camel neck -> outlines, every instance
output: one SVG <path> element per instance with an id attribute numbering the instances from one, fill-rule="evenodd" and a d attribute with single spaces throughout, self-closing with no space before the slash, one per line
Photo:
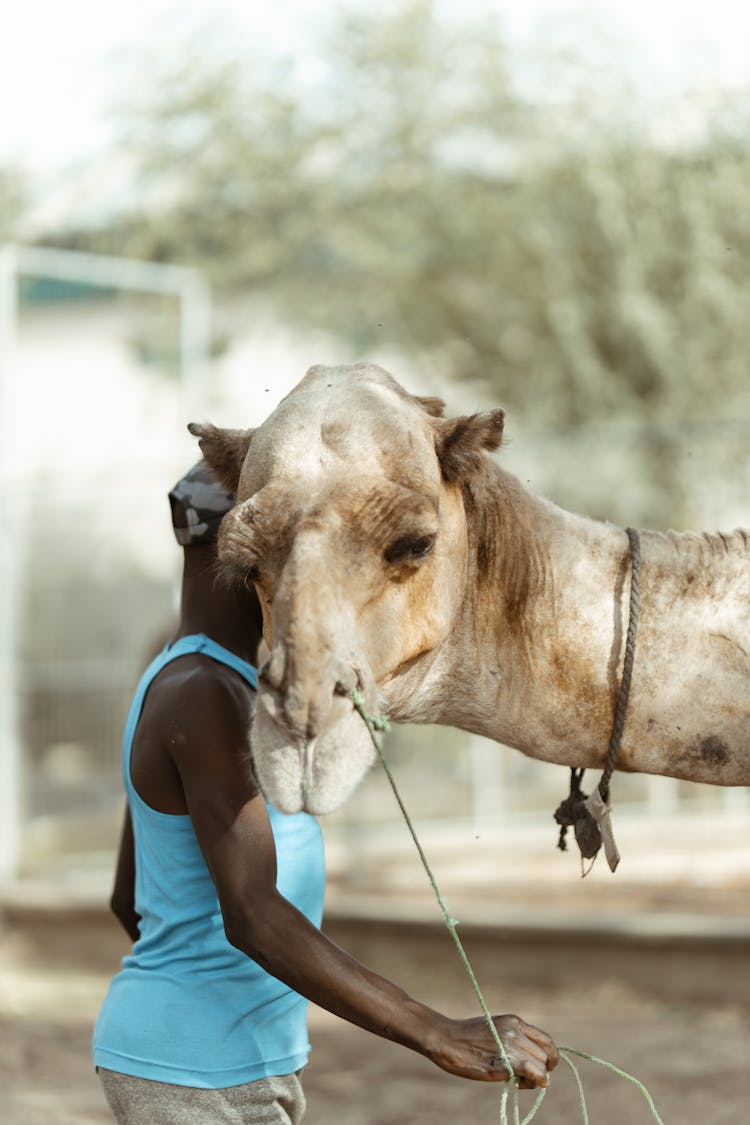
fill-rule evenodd
<path id="1" fill-rule="evenodd" d="M 404 721 L 435 721 L 469 730 L 539 756 L 562 760 L 572 742 L 582 749 L 591 765 L 607 749 L 627 619 L 628 536 L 618 528 L 566 512 L 547 501 L 525 491 L 514 478 L 498 469 L 479 496 L 472 497 L 472 525 L 469 529 L 469 563 L 464 598 L 449 637 L 428 659 L 403 694 Z"/>
<path id="2" fill-rule="evenodd" d="M 541 760 L 567 766 L 603 768 L 622 674 L 628 620 L 631 566 L 628 538 L 625 530 L 569 513 L 530 496 L 513 532 L 512 548 L 533 573 L 527 588 L 514 585 L 509 537 L 489 550 L 492 568 L 481 577 L 469 573 L 464 600 L 450 635 L 439 651 L 430 653 L 426 673 L 400 685 L 396 720 L 443 723 L 483 735 Z M 729 536 L 641 532 L 640 612 L 631 691 L 617 768 L 725 785 L 746 785 L 750 779 L 750 755 L 747 748 L 750 670 L 748 631 L 750 596 L 750 538 L 745 532 Z M 506 506 L 502 521 L 484 513 L 495 536 L 509 531 Z M 514 602 L 520 588 L 525 597 L 520 608 Z"/>
<path id="3" fill-rule="evenodd" d="M 492 578 L 494 610 L 483 646 L 490 675 L 483 685 L 491 702 L 482 733 L 535 754 L 539 746 L 569 755 L 571 744 L 577 744 L 590 766 L 606 751 L 620 675 L 628 613 L 630 554 L 627 534 L 619 528 L 567 512 L 538 497 L 524 493 L 512 519 L 512 536 L 502 527 L 497 530 L 505 544 Z"/>

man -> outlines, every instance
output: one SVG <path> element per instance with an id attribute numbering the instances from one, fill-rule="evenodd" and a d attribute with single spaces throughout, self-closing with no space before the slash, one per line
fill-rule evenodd
<path id="1" fill-rule="evenodd" d="M 113 910 L 135 943 L 105 998 L 94 1034 L 94 1060 L 116 1119 L 126 1125 L 173 1125 L 184 1122 L 294 1125 L 302 1119 L 305 1104 L 298 1073 L 307 1061 L 307 999 L 359 1026 L 418 1051 L 449 1073 L 486 1082 L 508 1078 L 485 1019 L 453 1020 L 416 1001 L 396 985 L 364 967 L 319 932 L 325 881 L 320 827 L 308 814 L 282 815 L 266 804 L 252 776 L 247 735 L 254 705 L 256 678 L 254 663 L 261 634 L 260 606 L 252 589 L 225 586 L 217 576 L 216 539 L 221 518 L 234 502 L 202 463 L 190 471 L 170 493 L 174 531 L 184 550 L 181 614 L 176 637 L 143 674 L 131 707 L 124 736 L 123 775 L 128 801 L 112 901 Z M 494 1017 L 514 1070 L 524 1087 L 545 1086 L 558 1053 L 549 1036 L 513 1015 Z"/>

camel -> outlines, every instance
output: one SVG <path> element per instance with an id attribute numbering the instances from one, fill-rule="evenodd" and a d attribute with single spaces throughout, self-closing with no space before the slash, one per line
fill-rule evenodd
<path id="1" fill-rule="evenodd" d="M 254 767 L 265 795 L 282 812 L 328 813 L 346 800 L 375 759 L 371 738 L 347 693 L 357 688 L 371 713 L 385 713 L 394 722 L 446 724 L 486 736 L 536 759 L 580 769 L 604 766 L 623 667 L 632 568 L 628 538 L 622 528 L 565 511 L 525 488 L 488 454 L 501 445 L 505 416 L 501 409 L 447 419 L 440 399 L 411 396 L 383 367 L 363 364 L 313 368 L 255 431 L 190 424 L 206 460 L 238 498 L 220 531 L 219 553 L 228 574 L 254 584 L 262 605 L 268 658 L 261 669 L 252 743 Z M 750 785 L 750 531 L 725 534 L 641 531 L 640 610 L 632 681 L 617 768 L 727 786 Z"/>

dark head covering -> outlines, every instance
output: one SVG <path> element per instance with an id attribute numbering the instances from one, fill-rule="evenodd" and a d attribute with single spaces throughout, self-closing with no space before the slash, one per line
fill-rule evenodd
<path id="1" fill-rule="evenodd" d="M 227 491 L 204 461 L 199 461 L 169 492 L 173 529 L 178 543 L 184 547 L 205 545 L 215 543 L 217 539 L 219 526 L 224 516 L 235 504 L 235 495 Z"/>

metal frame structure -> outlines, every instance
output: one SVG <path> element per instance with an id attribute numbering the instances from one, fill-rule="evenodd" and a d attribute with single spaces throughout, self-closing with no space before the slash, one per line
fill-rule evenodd
<path id="1" fill-rule="evenodd" d="M 180 266 L 37 246 L 0 245 L 0 526 L 2 530 L 0 545 L 0 884 L 17 876 L 21 854 L 23 819 L 21 749 L 18 728 L 17 656 L 19 584 L 17 543 L 24 527 L 25 509 L 6 454 L 15 420 L 11 417 L 9 389 L 14 377 L 15 344 L 18 321 L 18 281 L 21 276 L 41 277 L 116 290 L 175 296 L 179 302 L 180 331 L 179 350 L 179 376 L 185 416 L 198 417 L 204 404 L 205 373 L 210 351 L 212 310 L 210 290 L 198 270 Z"/>

